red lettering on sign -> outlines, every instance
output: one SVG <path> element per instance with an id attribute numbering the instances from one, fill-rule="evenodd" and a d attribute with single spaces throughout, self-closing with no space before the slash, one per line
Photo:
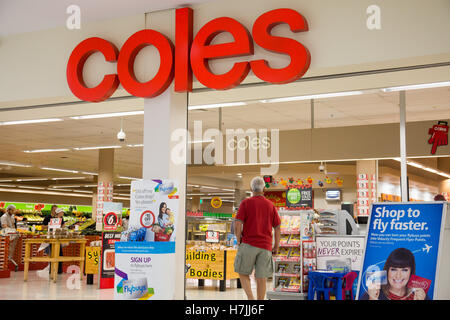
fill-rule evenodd
<path id="1" fill-rule="evenodd" d="M 82 73 L 84 65 L 89 56 L 98 51 L 100 51 L 104 56 L 106 61 L 110 62 L 114 62 L 117 60 L 118 50 L 112 43 L 100 38 L 95 37 L 86 39 L 76 46 L 76 47 L 72 52 L 68 62 L 66 72 L 68 85 L 75 96 L 84 101 L 98 102 L 106 100 L 112 95 L 119 85 L 119 80 L 116 74 L 110 74 L 105 76 L 100 84 L 93 88 L 87 88 L 84 82 Z"/>
<path id="2" fill-rule="evenodd" d="M 175 54 L 175 77 L 174 90 L 177 92 L 192 92 L 192 70 L 190 64 L 190 50 L 193 37 L 193 11 L 189 8 L 176 9 L 176 15 Z"/>
<path id="3" fill-rule="evenodd" d="M 207 87 L 220 90 L 230 89 L 240 84 L 245 78 L 250 70 L 250 66 L 248 62 L 241 62 L 235 63 L 231 70 L 221 75 L 217 75 L 212 73 L 208 65 L 208 60 L 227 57 L 234 57 L 253 54 L 253 44 L 249 33 L 246 28 L 234 19 L 224 17 L 210 21 L 201 28 L 194 39 L 191 50 L 191 65 L 197 80 Z M 234 38 L 234 42 L 210 45 L 211 41 L 222 32 L 230 32 Z"/>
<path id="4" fill-rule="evenodd" d="M 254 41 L 266 50 L 288 55 L 291 61 L 287 67 L 279 69 L 271 68 L 266 60 L 236 62 L 230 70 L 223 74 L 214 74 L 209 67 L 209 60 L 249 55 L 253 55 L 253 40 L 248 30 L 236 20 L 227 17 L 217 18 L 205 24 L 199 31 L 193 41 L 193 11 L 189 8 L 176 9 L 175 50 L 171 41 L 164 35 L 154 30 L 141 30 L 132 35 L 125 43 L 119 53 L 116 47 L 106 40 L 94 37 L 84 40 L 74 48 L 67 65 L 67 79 L 70 90 L 81 100 L 96 102 L 104 101 L 112 95 L 119 85 L 119 80 L 125 90 L 134 96 L 147 98 L 157 96 L 166 90 L 175 76 L 175 92 L 192 92 L 192 73 L 194 73 L 198 81 L 209 88 L 220 90 L 230 89 L 240 84 L 248 74 L 251 69 L 257 77 L 264 81 L 276 84 L 283 84 L 297 80 L 305 74 L 310 64 L 310 54 L 307 48 L 293 39 L 271 35 L 272 30 L 277 24 L 287 23 L 292 32 L 308 31 L 308 23 L 301 14 L 291 9 L 277 9 L 265 13 L 255 20 L 252 31 Z M 89 56 L 99 50 L 108 62 L 117 62 L 117 74 L 107 74 L 97 87 L 88 88 L 83 79 L 83 67 Z M 153 45 L 158 51 L 160 56 L 160 67 L 153 79 L 142 83 L 137 80 L 134 71 L 135 58 L 142 48 Z M 230 33 L 235 41 L 227 43 L 212 44 L 213 39 L 222 32 Z"/>
<path id="5" fill-rule="evenodd" d="M 253 26 L 252 34 L 255 42 L 262 47 L 273 52 L 282 53 L 289 55 L 291 60 L 290 64 L 286 67 L 281 69 L 270 68 L 266 60 L 256 60 L 251 62 L 251 68 L 254 74 L 259 78 L 264 81 L 276 84 L 283 84 L 295 81 L 302 77 L 309 67 L 310 63 L 310 52 L 300 43 L 290 38 L 271 36 L 271 30 L 276 26 L 283 23 L 287 23 L 293 32 L 300 32 L 308 30 L 307 22 L 301 14 L 291 9 L 276 9 L 263 14 L 256 20 Z"/>
<path id="6" fill-rule="evenodd" d="M 118 60 L 117 67 L 120 82 L 125 90 L 134 96 L 150 98 L 158 95 L 165 91 L 170 84 L 173 78 L 173 46 L 170 40 L 160 33 L 153 30 L 141 30 L 132 35 L 124 44 L 120 52 Z M 142 83 L 136 79 L 134 71 L 134 62 L 137 55 L 141 49 L 152 44 L 159 51 L 160 59 L 160 66 L 158 71 L 154 78 L 146 82 Z"/>

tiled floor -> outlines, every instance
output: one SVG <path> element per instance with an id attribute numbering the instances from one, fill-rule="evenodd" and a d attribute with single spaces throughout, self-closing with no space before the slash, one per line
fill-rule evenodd
<path id="1" fill-rule="evenodd" d="M 11 272 L 11 278 L 0 279 L 0 300 L 103 300 L 110 300 L 114 299 L 113 289 L 98 289 L 98 283 L 96 278 L 93 285 L 86 285 L 86 278 L 82 281 L 77 281 L 78 276 L 74 274 L 64 274 L 58 275 L 58 281 L 54 283 L 46 278 L 41 276 L 35 271 L 30 271 L 27 282 L 23 281 L 24 272 Z M 246 300 L 246 296 L 243 290 L 236 287 L 236 281 L 227 281 L 227 287 L 225 292 L 219 291 L 219 284 L 211 280 L 205 280 L 205 286 L 199 289 L 197 280 L 188 279 L 186 285 L 186 298 L 189 300 Z M 267 290 L 272 290 L 272 281 L 268 281 Z M 253 290 L 256 295 L 256 284 L 252 279 L 252 284 Z"/>
<path id="2" fill-rule="evenodd" d="M 11 278 L 0 279 L 0 300 L 32 300 L 36 299 L 41 300 L 108 300 L 114 298 L 113 289 L 105 289 L 99 290 L 97 282 L 93 285 L 87 285 L 86 280 L 82 281 L 78 281 L 78 276 L 74 274 L 59 274 L 56 283 L 52 282 L 45 278 L 39 276 L 36 271 L 30 271 L 26 283 L 23 279 L 25 273 L 20 272 L 11 272 Z"/>

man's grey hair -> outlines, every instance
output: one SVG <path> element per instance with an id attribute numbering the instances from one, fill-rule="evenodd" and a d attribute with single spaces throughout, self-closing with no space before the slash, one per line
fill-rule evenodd
<path id="1" fill-rule="evenodd" d="M 263 192 L 265 186 L 265 182 L 264 182 L 263 178 L 259 177 L 254 177 L 251 181 L 250 187 L 253 192 Z"/>

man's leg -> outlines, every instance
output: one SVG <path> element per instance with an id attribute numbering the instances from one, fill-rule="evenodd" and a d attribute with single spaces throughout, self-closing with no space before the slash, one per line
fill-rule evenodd
<path id="1" fill-rule="evenodd" d="M 256 278 L 257 290 L 257 299 L 259 300 L 263 300 L 265 299 L 266 291 L 266 285 L 267 279 L 265 278 Z"/>
<path id="2" fill-rule="evenodd" d="M 273 276 L 273 266 L 272 253 L 268 250 L 260 249 L 259 253 L 257 256 L 255 268 L 255 275 L 257 287 L 257 300 L 264 300 L 266 295 L 266 288 L 267 278 Z"/>
<path id="3" fill-rule="evenodd" d="M 243 288 L 247 296 L 248 300 L 254 300 L 254 297 L 251 288 L 251 284 L 249 275 L 241 274 L 239 274 L 240 279 L 242 288 Z"/>

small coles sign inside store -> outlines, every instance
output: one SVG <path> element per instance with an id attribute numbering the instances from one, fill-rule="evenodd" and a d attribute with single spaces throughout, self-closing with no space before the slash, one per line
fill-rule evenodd
<path id="1" fill-rule="evenodd" d="M 133 96 L 149 98 L 157 96 L 166 90 L 174 78 L 174 91 L 179 92 L 191 92 L 193 74 L 200 83 L 209 88 L 220 90 L 230 89 L 239 85 L 246 77 L 251 70 L 260 80 L 275 84 L 285 84 L 299 79 L 306 73 L 310 64 L 310 54 L 307 48 L 296 40 L 271 34 L 271 29 L 280 24 L 288 24 L 293 33 L 308 31 L 307 20 L 295 10 L 283 8 L 270 11 L 263 14 L 256 19 L 250 32 L 238 21 L 228 17 L 221 17 L 210 21 L 200 28 L 197 34 L 193 37 L 193 10 L 189 8 L 176 9 L 175 45 L 164 35 L 157 31 L 149 29 L 141 30 L 130 36 L 119 51 L 115 45 L 104 39 L 96 37 L 88 38 L 77 45 L 72 52 L 68 61 L 66 73 L 68 85 L 75 96 L 84 101 L 99 102 L 108 99 L 120 85 Z M 290 56 L 290 64 L 283 68 L 271 68 L 267 60 L 259 59 L 234 63 L 233 67 L 225 74 L 213 74 L 209 67 L 208 60 L 244 56 L 254 55 L 254 42 L 265 50 Z M 105 75 L 102 81 L 96 87 L 88 88 L 83 80 L 83 68 L 87 59 L 95 52 L 101 52 L 107 62 L 117 63 L 117 73 Z M 138 82 L 134 72 L 135 57 L 145 46 L 154 46 L 161 56 L 159 69 L 154 78 L 146 82 Z M 230 33 L 234 37 L 234 42 L 211 44 L 213 39 L 222 32 Z"/>

